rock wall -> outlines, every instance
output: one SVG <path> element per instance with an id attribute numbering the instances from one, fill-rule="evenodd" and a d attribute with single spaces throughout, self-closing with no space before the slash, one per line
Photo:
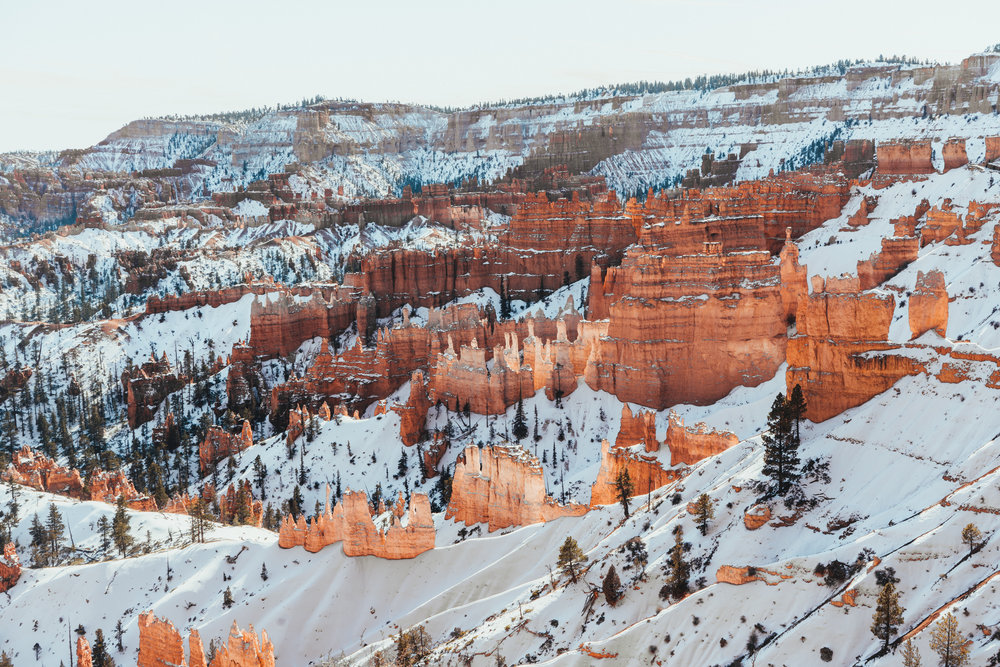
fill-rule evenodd
<path id="1" fill-rule="evenodd" d="M 948 319 L 948 296 L 944 276 L 940 271 L 935 270 L 927 273 L 918 272 L 915 288 L 910 297 L 908 313 L 912 340 L 928 331 L 935 330 L 942 337 L 946 336 Z"/>
<path id="2" fill-rule="evenodd" d="M 883 142 L 879 143 L 876 148 L 877 174 L 883 176 L 930 174 L 935 172 L 932 163 L 932 148 L 930 140 L 903 140 Z"/>
<path id="3" fill-rule="evenodd" d="M 2 557 L 0 557 L 0 593 L 6 592 L 17 583 L 22 570 L 19 558 L 13 543 L 7 543 L 4 547 Z"/>
<path id="4" fill-rule="evenodd" d="M 33 372 L 31 368 L 23 368 L 21 369 L 8 371 L 0 380 L 0 403 L 28 385 L 27 384 Z"/>
<path id="5" fill-rule="evenodd" d="M 668 427 L 664 443 L 668 447 L 671 454 L 671 466 L 683 465 L 693 465 L 703 459 L 723 452 L 739 443 L 739 439 L 734 433 L 711 428 L 703 423 L 699 423 L 693 428 L 685 427 L 683 421 L 675 412 L 671 411 L 668 422 Z"/>
<path id="6" fill-rule="evenodd" d="M 906 356 L 890 355 L 872 356 L 866 353 L 891 350 L 900 347 L 886 342 L 894 307 L 894 297 L 869 292 L 851 293 L 834 293 L 819 291 L 800 304 L 797 317 L 798 335 L 789 340 L 787 382 L 789 391 L 799 383 L 807 402 L 807 417 L 814 422 L 823 421 L 847 409 L 861 404 L 890 387 L 903 376 L 917 372 L 914 363 Z"/>
<path id="7" fill-rule="evenodd" d="M 434 548 L 435 530 L 427 495 L 412 494 L 408 510 L 404 511 L 401 505 L 396 512 L 373 518 L 366 494 L 362 492 L 346 492 L 341 501 L 330 508 L 328 487 L 324 514 L 307 521 L 300 515 L 297 520 L 288 515 L 282 520 L 278 544 L 282 548 L 304 547 L 307 551 L 316 552 L 331 544 L 342 542 L 345 555 L 350 557 L 371 556 L 387 559 L 411 559 L 426 551 Z"/>
<path id="8" fill-rule="evenodd" d="M 602 445 L 600 470 L 591 490 L 591 506 L 618 503 L 618 493 L 615 485 L 619 474 L 627 470 L 633 486 L 633 496 L 645 495 L 682 477 L 678 471 L 665 470 L 655 457 L 641 455 L 627 448 L 611 447 L 607 440 L 603 440 Z"/>
<path id="9" fill-rule="evenodd" d="M 469 445 L 458 459 L 452 483 L 452 494 L 445 518 L 453 518 L 468 525 L 486 523 L 490 532 L 509 527 L 540 523 L 564 516 L 580 516 L 588 510 L 583 505 L 560 505 L 546 494 L 544 475 L 536 458 L 520 448 L 497 446 L 481 448 Z"/>

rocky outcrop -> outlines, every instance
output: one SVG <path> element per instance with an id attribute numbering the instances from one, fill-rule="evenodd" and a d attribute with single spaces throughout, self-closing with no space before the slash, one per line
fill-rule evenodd
<path id="1" fill-rule="evenodd" d="M 22 368 L 20 369 L 8 371 L 0 380 L 0 402 L 2 402 L 12 395 L 26 387 L 29 379 L 32 375 L 32 368 Z"/>
<path id="2" fill-rule="evenodd" d="M 426 433 L 425 426 L 428 412 L 431 404 L 427 396 L 427 392 L 423 371 L 415 371 L 411 378 L 410 393 L 406 404 L 393 406 L 392 410 L 400 414 L 400 438 L 404 445 L 411 446 L 422 440 Z"/>
<path id="3" fill-rule="evenodd" d="M 521 448 L 498 446 L 480 448 L 469 445 L 458 459 L 452 483 L 452 496 L 445 516 L 467 524 L 487 523 L 490 532 L 500 529 L 549 521 L 564 516 L 580 516 L 588 511 L 585 505 L 560 505 L 546 494 L 544 475 L 537 459 Z"/>
<path id="4" fill-rule="evenodd" d="M 903 140 L 882 142 L 877 145 L 876 154 L 877 165 L 876 171 L 879 176 L 886 176 L 930 174 L 935 172 L 932 162 L 932 148 L 930 140 Z"/>
<path id="5" fill-rule="evenodd" d="M 175 295 L 160 296 L 154 295 L 147 298 L 145 312 L 149 314 L 186 310 L 191 308 L 208 306 L 215 307 L 235 302 L 249 294 L 261 295 L 286 289 L 283 285 L 278 284 L 270 276 L 266 276 L 259 280 L 247 275 L 245 284 L 212 290 L 196 291 Z"/>
<path id="6" fill-rule="evenodd" d="M 261 419 L 267 413 L 269 392 L 253 347 L 243 342 L 239 342 L 234 345 L 228 361 L 228 369 L 226 381 L 227 408 L 236 414 L 253 416 Z"/>
<path id="7" fill-rule="evenodd" d="M 13 543 L 7 543 L 4 547 L 2 557 L 0 557 L 0 593 L 6 592 L 17 583 L 22 570 L 19 558 Z"/>
<path id="8" fill-rule="evenodd" d="M 739 439 L 734 433 L 711 428 L 703 423 L 699 423 L 693 428 L 685 427 L 683 421 L 675 412 L 671 411 L 668 420 L 668 427 L 664 444 L 668 447 L 671 454 L 671 466 L 683 465 L 693 465 L 707 457 L 719 454 L 739 443 Z"/>
<path id="9" fill-rule="evenodd" d="M 237 483 L 231 483 L 225 492 L 218 497 L 219 511 L 219 521 L 223 523 L 233 523 L 261 527 L 264 513 L 262 501 L 254 499 L 252 488 L 249 480 L 245 479 Z"/>
<path id="10" fill-rule="evenodd" d="M 79 636 L 77 640 L 76 649 L 76 654 L 77 658 L 76 665 L 78 667 L 93 667 L 93 662 L 92 651 L 88 641 L 84 636 Z"/>
<path id="11" fill-rule="evenodd" d="M 908 314 L 912 340 L 928 331 L 935 330 L 942 337 L 946 336 L 948 319 L 948 296 L 944 276 L 940 271 L 935 270 L 927 273 L 918 272 L 915 288 L 910 298 Z"/>
<path id="12" fill-rule="evenodd" d="M 612 447 L 607 440 L 602 440 L 601 463 L 598 476 L 591 488 L 591 506 L 618 503 L 616 483 L 619 475 L 627 470 L 633 486 L 633 496 L 645 495 L 680 478 L 682 473 L 672 470 L 665 470 L 655 457 L 642 455 L 626 448 Z"/>
<path id="13" fill-rule="evenodd" d="M 660 444 L 656 437 L 655 412 L 639 410 L 634 416 L 629 405 L 623 405 L 619 431 L 615 441 L 615 447 L 628 447 L 638 444 L 642 444 L 647 452 L 654 452 L 659 450 Z"/>
<path id="14" fill-rule="evenodd" d="M 249 345 L 258 357 L 269 358 L 284 357 L 292 353 L 305 341 L 318 336 L 328 339 L 341 333 L 356 319 L 358 291 L 349 287 L 332 286 L 329 290 L 315 291 L 307 300 L 286 292 L 266 296 L 254 301 L 251 307 L 251 313 Z"/>
<path id="15" fill-rule="evenodd" d="M 427 495 L 413 493 L 406 511 L 400 506 L 397 511 L 373 517 L 366 494 L 362 492 L 347 492 L 331 511 L 328 488 L 324 514 L 307 521 L 301 516 L 296 520 L 291 515 L 284 518 L 280 527 L 278 544 L 282 548 L 304 547 L 307 551 L 316 552 L 329 545 L 342 542 L 344 553 L 348 557 L 371 556 L 387 559 L 411 559 L 426 551 L 434 548 L 435 530 Z"/>
<path id="16" fill-rule="evenodd" d="M 228 457 L 245 451 L 253 445 L 253 433 L 249 422 L 245 420 L 240 434 L 233 434 L 218 426 L 211 426 L 206 433 L 204 440 L 199 444 L 199 464 L 202 475 L 206 474 L 216 463 Z"/>
<path id="17" fill-rule="evenodd" d="M 158 619 L 151 610 L 140 614 L 138 622 L 139 632 L 139 653 L 137 667 L 173 667 L 183 665 L 190 667 L 206 667 L 206 661 L 200 636 L 197 630 L 192 630 L 189 639 L 189 655 L 185 662 L 183 641 L 180 633 L 170 621 Z M 258 640 L 251 624 L 247 631 L 241 631 L 234 621 L 227 640 L 220 648 L 207 667 L 275 667 L 274 647 L 264 630 Z"/>
<path id="18" fill-rule="evenodd" d="M 894 307 L 893 296 L 866 292 L 838 293 L 823 291 L 822 281 L 817 281 L 817 290 L 799 306 L 797 318 L 798 335 L 789 340 L 787 382 L 789 390 L 799 383 L 807 402 L 807 417 L 813 421 L 823 421 L 847 409 L 861 404 L 890 387 L 901 378 L 919 371 L 910 358 L 898 355 L 868 354 L 891 350 L 900 347 L 886 342 Z"/>
<path id="19" fill-rule="evenodd" d="M 744 513 L 744 525 L 747 530 L 757 530 L 769 522 L 772 517 L 772 512 L 770 507 L 765 505 L 760 505 L 752 508 Z"/>
<path id="20" fill-rule="evenodd" d="M 155 502 L 150 498 L 139 494 L 122 469 L 110 472 L 96 468 L 92 469 L 88 478 L 84 480 L 78 469 L 60 466 L 52 459 L 38 452 L 32 451 L 27 445 L 15 453 L 12 461 L 0 476 L 2 480 L 19 484 L 41 491 L 62 495 L 81 500 L 90 500 L 114 503 L 119 496 L 124 496 L 130 508 L 147 511 L 156 509 Z"/>
<path id="21" fill-rule="evenodd" d="M 131 367 L 122 373 L 121 379 L 127 398 L 128 421 L 130 428 L 134 429 L 151 420 L 162 401 L 170 394 L 182 388 L 188 381 L 187 377 L 175 373 L 164 352 L 159 360 L 151 354 L 150 360 L 137 367 Z"/>

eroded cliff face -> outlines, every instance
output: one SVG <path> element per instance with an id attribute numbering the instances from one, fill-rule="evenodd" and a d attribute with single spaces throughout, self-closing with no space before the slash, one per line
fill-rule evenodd
<path id="1" fill-rule="evenodd" d="M 404 445 L 411 446 L 420 441 L 426 433 L 425 423 L 431 403 L 427 396 L 427 390 L 423 372 L 415 371 L 411 377 L 410 393 L 407 402 L 403 405 L 393 406 L 393 410 L 400 414 L 400 438 Z"/>
<path id="2" fill-rule="evenodd" d="M 151 420 L 162 401 L 170 394 L 178 390 L 188 382 L 188 378 L 175 372 L 164 352 L 161 358 L 157 359 L 152 354 L 149 360 L 138 367 L 133 367 L 122 372 L 121 381 L 126 392 L 129 427 L 133 429 Z"/>
<path id="3" fill-rule="evenodd" d="M 702 422 L 691 428 L 685 427 L 682 419 L 675 413 L 671 411 L 669 416 L 668 427 L 664 443 L 668 448 L 671 454 L 671 466 L 683 465 L 692 465 L 704 459 L 721 453 L 739 443 L 739 439 L 734 433 L 711 428 Z"/>
<path id="4" fill-rule="evenodd" d="M 203 476 L 218 462 L 228 457 L 245 451 L 253 445 L 253 433 L 249 422 L 244 420 L 240 434 L 232 434 L 220 427 L 210 426 L 204 439 L 199 445 L 199 465 Z"/>
<path id="5" fill-rule="evenodd" d="M 640 410 L 633 415 L 629 404 L 623 405 L 619 431 L 615 441 L 615 447 L 627 447 L 637 444 L 642 444 L 647 452 L 654 452 L 659 450 L 660 444 L 656 437 L 655 412 Z"/>
<path id="6" fill-rule="evenodd" d="M 468 525 L 486 523 L 490 532 L 503 528 L 540 523 L 564 516 L 580 516 L 588 510 L 584 505 L 561 505 L 546 494 L 544 475 L 537 459 L 521 448 L 497 446 L 480 448 L 476 446 L 468 446 L 459 458 L 452 481 L 452 494 L 445 518 L 453 518 Z"/>
<path id="7" fill-rule="evenodd" d="M 156 509 L 155 503 L 151 498 L 139 494 L 123 469 L 110 472 L 96 468 L 91 471 L 89 477 L 85 481 L 78 469 L 60 466 L 52 459 L 39 452 L 32 451 L 27 445 L 15 453 L 12 461 L 0 476 L 0 479 L 44 491 L 82 500 L 92 500 L 113 503 L 122 495 L 130 507 L 134 509 L 147 511 Z"/>
<path id="8" fill-rule="evenodd" d="M 326 504 L 323 514 L 308 521 L 301 515 L 296 519 L 289 515 L 283 519 L 279 533 L 279 546 L 283 548 L 304 547 L 307 551 L 314 552 L 341 541 L 346 557 L 373 556 L 393 560 L 413 558 L 426 551 L 434 548 L 435 530 L 428 498 L 423 494 L 413 494 L 406 509 L 401 495 L 393 512 L 373 515 L 366 493 L 346 491 L 341 501 L 330 507 L 328 487 Z"/>
<path id="9" fill-rule="evenodd" d="M 157 618 L 151 610 L 139 614 L 139 646 L 138 667 L 173 667 L 184 665 L 191 667 L 206 667 L 206 661 L 200 636 L 197 630 L 192 630 L 189 639 L 189 655 L 185 661 L 183 641 L 180 633 L 170 621 Z M 234 621 L 227 639 L 207 667 L 275 667 L 274 647 L 264 630 L 258 638 L 251 625 L 247 631 L 241 631 Z"/>
<path id="10" fill-rule="evenodd" d="M 785 357 L 786 320 L 802 289 L 805 269 L 797 264 L 797 252 L 787 248 L 781 265 L 771 259 L 791 239 L 839 213 L 847 197 L 847 183 L 841 175 L 800 175 L 736 187 L 686 192 L 683 198 L 652 197 L 642 206 L 632 203 L 625 207 L 638 231 L 638 243 L 628 249 L 620 267 L 609 268 L 598 283 L 598 273 L 592 270 L 591 299 L 596 315 L 607 309 L 609 320 L 607 335 L 602 338 L 586 375 L 589 386 L 611 392 L 623 400 L 661 409 L 680 402 L 709 403 L 727 394 L 736 385 L 754 385 L 772 376 Z M 782 275 L 789 276 L 789 284 L 782 284 Z"/>
<path id="11" fill-rule="evenodd" d="M 2 557 L 0 557 L 0 593 L 6 592 L 16 584 L 21 574 L 21 566 L 20 561 L 13 543 L 7 543 L 4 547 Z"/>
<path id="12" fill-rule="evenodd" d="M 619 502 L 616 482 L 620 474 L 627 471 L 633 486 L 632 496 L 644 495 L 682 477 L 679 471 L 664 469 L 656 457 L 643 455 L 626 448 L 612 447 L 606 439 L 602 443 L 600 471 L 591 489 L 590 506 L 612 504 Z"/>
<path id="13" fill-rule="evenodd" d="M 911 339 L 919 337 L 924 333 L 932 330 L 943 337 L 947 334 L 948 312 L 948 296 L 944 276 L 940 271 L 931 271 L 927 273 L 918 272 L 915 288 L 910 297 L 909 309 L 908 313 L 911 333 Z"/>

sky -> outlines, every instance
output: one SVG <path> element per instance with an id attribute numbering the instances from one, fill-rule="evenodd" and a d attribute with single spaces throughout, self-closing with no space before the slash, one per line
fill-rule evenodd
<path id="1" fill-rule="evenodd" d="M 0 47 L 0 151 L 81 148 L 92 145 L 131 120 L 157 115 L 207 113 L 292 102 L 311 96 L 463 106 L 493 100 L 568 92 L 604 84 L 643 80 L 665 80 L 759 69 L 795 69 L 847 59 L 896 54 L 952 63 L 1000 41 L 1000 0 L 688 0 L 510 0 L 498 2 L 443 0 L 284 1 L 176 0 L 141 2 L 134 0 L 0 0 L 3 34 Z"/>

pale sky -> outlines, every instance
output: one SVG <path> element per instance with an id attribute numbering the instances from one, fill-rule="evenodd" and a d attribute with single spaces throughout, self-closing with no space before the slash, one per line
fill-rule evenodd
<path id="1" fill-rule="evenodd" d="M 401 101 L 455 106 L 499 99 L 568 92 L 603 84 L 640 80 L 667 80 L 764 68 L 794 69 L 846 59 L 896 54 L 953 63 L 1000 40 L 1000 0 L 605 0 L 509 0 L 498 2 L 467 0 L 358 1 L 254 0 L 0 0 L 0 150 L 82 148 L 93 144 L 131 120 L 146 116 L 205 113 L 290 102 L 317 94 L 373 101 Z"/>

